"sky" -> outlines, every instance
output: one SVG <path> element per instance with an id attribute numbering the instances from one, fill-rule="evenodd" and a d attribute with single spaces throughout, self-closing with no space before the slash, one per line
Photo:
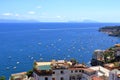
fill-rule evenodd
<path id="1" fill-rule="evenodd" d="M 89 20 L 101 22 L 120 22 L 120 0 L 0 0 L 0 19 L 4 19 L 21 20 L 35 20 L 43 22 L 58 22 L 75 21 L 79 22 Z"/>

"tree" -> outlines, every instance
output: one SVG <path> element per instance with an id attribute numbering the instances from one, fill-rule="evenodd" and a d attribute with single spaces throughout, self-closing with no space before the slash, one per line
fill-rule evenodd
<path id="1" fill-rule="evenodd" d="M 104 53 L 104 57 L 105 63 L 109 63 L 113 61 L 115 58 L 114 52 L 112 51 L 108 51 Z"/>
<path id="2" fill-rule="evenodd" d="M 73 58 L 69 60 L 73 63 L 71 64 L 74 65 L 78 63 L 76 59 Z"/>
<path id="3" fill-rule="evenodd" d="M 5 76 L 1 76 L 0 79 L 1 80 L 6 80 Z"/>
<path id="4" fill-rule="evenodd" d="M 29 77 L 32 76 L 33 72 L 33 70 L 29 70 L 31 71 L 28 71 L 26 75 Z"/>

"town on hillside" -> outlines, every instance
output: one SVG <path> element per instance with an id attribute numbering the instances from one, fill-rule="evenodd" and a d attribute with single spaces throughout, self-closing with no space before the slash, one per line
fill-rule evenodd
<path id="1" fill-rule="evenodd" d="M 70 61 L 62 60 L 53 60 L 49 62 L 40 62 L 35 61 L 33 65 L 33 69 L 27 72 L 24 72 L 12 74 L 11 75 L 9 80 L 120 80 L 120 44 L 115 44 L 114 46 L 109 48 L 106 50 L 95 50 L 93 54 L 92 60 L 91 61 L 91 65 L 93 66 L 88 66 L 83 63 L 78 63 L 78 61 L 74 59 L 68 60 Z"/>

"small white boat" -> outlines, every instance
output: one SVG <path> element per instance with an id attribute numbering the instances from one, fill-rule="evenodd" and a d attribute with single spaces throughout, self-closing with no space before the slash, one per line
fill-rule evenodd
<path id="1" fill-rule="evenodd" d="M 58 41 L 61 41 L 63 39 L 58 39 Z"/>
<path id="2" fill-rule="evenodd" d="M 16 69 L 18 67 L 13 67 L 13 69 Z"/>
<path id="3" fill-rule="evenodd" d="M 16 62 L 18 64 L 21 62 Z"/>
<path id="4" fill-rule="evenodd" d="M 31 61 L 33 58 L 34 57 L 31 57 Z"/>

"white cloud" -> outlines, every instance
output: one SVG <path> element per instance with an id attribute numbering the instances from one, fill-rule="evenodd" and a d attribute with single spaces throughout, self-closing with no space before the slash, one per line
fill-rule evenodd
<path id="1" fill-rule="evenodd" d="M 28 14 L 35 14 L 37 12 L 31 11 L 29 11 Z"/>
<path id="2" fill-rule="evenodd" d="M 15 14 L 16 18 L 17 17 L 21 16 L 19 14 Z"/>
<path id="3" fill-rule="evenodd" d="M 35 7 L 39 9 L 43 7 L 40 6 Z"/>
<path id="4" fill-rule="evenodd" d="M 14 14 L 10 13 L 4 13 L 1 15 L 6 16 L 12 16 Z"/>
<path id="5" fill-rule="evenodd" d="M 61 16 L 56 16 L 57 18 L 61 18 Z"/>

